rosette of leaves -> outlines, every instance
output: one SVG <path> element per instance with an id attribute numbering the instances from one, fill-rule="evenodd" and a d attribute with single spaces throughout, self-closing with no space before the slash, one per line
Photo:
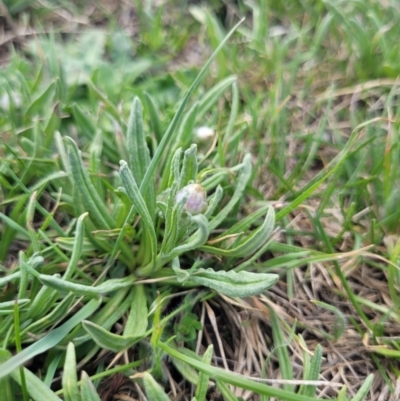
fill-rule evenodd
<path id="1" fill-rule="evenodd" d="M 120 198 L 112 206 L 115 212 L 109 211 L 109 206 L 104 203 L 92 182 L 80 156 L 78 148 L 72 139 L 68 139 L 69 157 L 76 198 L 89 215 L 86 223 L 88 238 L 98 245 L 99 240 L 89 233 L 98 230 L 119 230 L 118 244 L 122 261 L 131 254 L 128 267 L 136 277 L 162 277 L 168 275 L 175 275 L 178 281 L 185 284 L 206 286 L 226 295 L 244 297 L 258 294 L 275 284 L 278 277 L 274 274 L 259 274 L 246 271 L 236 261 L 248 261 L 267 244 L 274 227 L 274 210 L 269 204 L 227 228 L 209 243 L 210 234 L 216 229 L 227 225 L 226 220 L 232 211 L 245 196 L 245 189 L 251 177 L 251 168 L 250 154 L 246 155 L 240 164 L 230 169 L 222 168 L 214 169 L 214 174 L 208 174 L 208 170 L 198 172 L 197 146 L 193 145 L 185 150 L 179 147 L 173 153 L 169 166 L 167 187 L 158 198 L 157 193 L 155 171 L 148 180 L 146 176 L 152 169 L 152 162 L 143 128 L 142 109 L 140 101 L 137 97 L 134 101 L 127 133 L 127 146 L 131 157 L 129 162 L 121 160 L 119 174 L 122 185 L 116 192 Z M 124 235 L 124 231 L 135 219 L 139 220 L 135 242 L 135 248 L 140 250 L 134 255 L 131 246 Z M 225 266 L 236 266 L 240 272 L 224 269 L 215 270 L 208 264 L 210 255 L 226 258 L 228 262 Z M 221 183 L 231 172 L 238 172 L 233 193 L 225 198 Z M 181 269 L 181 258 L 195 250 L 197 259 L 191 268 Z M 129 206 L 123 209 L 127 211 L 122 227 L 117 227 L 117 222 L 113 217 L 120 208 L 122 203 Z M 257 223 L 262 217 L 262 222 L 256 229 L 249 233 L 249 227 Z M 207 176 L 203 183 L 199 184 L 199 177 Z M 185 267 L 189 259 L 185 258 Z"/>

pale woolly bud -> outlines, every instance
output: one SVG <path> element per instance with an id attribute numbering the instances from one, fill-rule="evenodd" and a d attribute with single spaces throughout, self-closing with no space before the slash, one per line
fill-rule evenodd
<path id="1" fill-rule="evenodd" d="M 195 130 L 195 137 L 198 142 L 207 142 L 211 140 L 214 136 L 214 131 L 213 129 L 209 127 L 203 126 L 204 127 L 200 127 Z"/>
<path id="2" fill-rule="evenodd" d="M 193 215 L 201 214 L 205 212 L 208 206 L 207 201 L 207 194 L 204 188 L 199 184 L 189 184 L 183 188 L 177 193 L 176 198 L 176 202 L 182 201 L 182 199 L 186 198 L 186 201 L 184 205 L 185 210 L 189 213 Z"/>

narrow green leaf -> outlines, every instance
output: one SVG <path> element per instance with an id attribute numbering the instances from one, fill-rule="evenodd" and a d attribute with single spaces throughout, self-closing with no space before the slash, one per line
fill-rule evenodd
<path id="1" fill-rule="evenodd" d="M 136 278 L 132 276 L 128 276 L 124 278 L 118 279 L 109 279 L 96 287 L 70 282 L 56 276 L 52 276 L 40 274 L 37 273 L 37 277 L 43 284 L 56 289 L 56 290 L 63 291 L 71 292 L 77 295 L 84 295 L 94 297 L 99 297 L 100 295 L 115 291 L 130 286 L 135 282 Z"/>
<path id="2" fill-rule="evenodd" d="M 238 27 L 243 21 L 243 19 L 237 23 L 220 44 L 203 67 L 194 81 L 188 90 L 171 122 L 160 143 L 153 157 L 144 177 L 139 191 L 143 194 L 146 193 L 147 186 L 153 179 L 153 175 L 163 156 L 166 152 L 175 131 L 178 126 L 190 97 L 199 84 L 202 79 L 205 75 L 212 62 Z"/>
<path id="3" fill-rule="evenodd" d="M 373 373 L 372 375 L 371 373 L 366 379 L 363 384 L 360 388 L 356 395 L 350 400 L 353 401 L 363 401 L 370 391 L 371 388 L 373 383 L 374 377 Z"/>
<path id="4" fill-rule="evenodd" d="M 47 104 L 52 100 L 55 93 L 56 83 L 56 81 L 53 81 L 38 98 L 34 100 L 27 110 L 26 113 L 26 118 L 32 117 L 33 116 L 44 110 L 48 110 Z"/>
<path id="5" fill-rule="evenodd" d="M 224 134 L 223 140 L 218 145 L 222 147 L 221 152 L 228 152 L 229 154 L 230 149 L 235 142 L 231 140 L 234 136 L 234 128 L 237 121 L 238 112 L 239 108 L 239 93 L 237 81 L 236 80 L 232 82 L 232 100 L 230 109 L 231 109 L 229 120 Z M 228 145 L 231 143 L 231 146 Z"/>
<path id="6" fill-rule="evenodd" d="M 71 257 L 63 277 L 64 280 L 69 280 L 72 276 L 76 268 L 80 258 L 82 251 L 84 239 L 84 226 L 83 221 L 89 213 L 84 213 L 78 218 L 76 226 L 74 244 Z"/>
<path id="7" fill-rule="evenodd" d="M 82 371 L 81 376 L 81 390 L 80 395 L 82 400 L 85 401 L 101 401 L 99 396 L 93 384 L 88 375 L 85 371 Z"/>
<path id="8" fill-rule="evenodd" d="M 332 305 L 316 300 L 312 300 L 313 303 L 333 313 L 334 313 L 335 317 L 336 317 L 333 328 L 333 336 L 335 341 L 339 339 L 341 337 L 345 330 L 346 326 L 346 318 L 344 314 L 337 308 Z"/>
<path id="9" fill-rule="evenodd" d="M 72 138 L 66 137 L 68 148 L 69 161 L 71 166 L 72 175 L 75 187 L 75 191 L 78 192 L 86 210 L 89 214 L 90 217 L 97 226 L 102 229 L 110 229 L 115 227 L 115 222 L 104 202 L 100 197 L 91 181 L 88 172 L 84 166 L 80 156 L 80 152 L 75 142 Z"/>
<path id="10" fill-rule="evenodd" d="M 29 272 L 29 267 L 24 254 L 21 250 L 19 253 L 19 266 L 21 274 L 20 283 L 19 282 L 18 298 L 24 299 L 26 294 L 26 293 L 28 285 L 28 279 L 29 275 L 28 270 Z"/>
<path id="11" fill-rule="evenodd" d="M 30 239 L 30 235 L 29 231 L 22 227 L 22 226 L 12 219 L 4 214 L 0 212 L 0 220 L 3 220 L 5 223 L 6 227 L 12 228 L 26 239 Z"/>
<path id="12" fill-rule="evenodd" d="M 140 186 L 141 182 L 150 163 L 150 156 L 143 128 L 143 114 L 142 105 L 138 97 L 134 97 L 133 103 L 127 127 L 127 143 L 130 160 L 129 161 L 129 166 L 137 185 Z"/>
<path id="13" fill-rule="evenodd" d="M 255 252 L 267 241 L 271 234 L 273 230 L 275 221 L 275 213 L 273 208 L 269 206 L 269 209 L 262 225 L 252 232 L 247 238 L 234 248 L 226 249 L 214 247 L 206 245 L 201 247 L 201 250 L 208 253 L 220 255 L 224 256 L 237 257 L 244 257 L 252 255 Z"/>
<path id="14" fill-rule="evenodd" d="M 77 325 L 83 320 L 90 316 L 101 304 L 101 300 L 91 300 L 79 310 L 68 320 L 56 329 L 46 335 L 36 342 L 26 348 L 21 352 L 12 357 L 0 366 L 0 378 L 3 377 L 12 372 L 27 361 L 37 355 L 45 352 L 56 345 Z M 39 399 L 43 401 L 43 398 Z"/>
<path id="15" fill-rule="evenodd" d="M 188 239 L 185 243 L 172 249 L 172 250 L 168 256 L 168 258 L 173 258 L 181 254 L 200 247 L 202 245 L 207 241 L 209 234 L 208 221 L 204 215 L 200 214 L 198 215 L 190 216 L 190 222 L 198 226 L 198 228 Z"/>
<path id="16" fill-rule="evenodd" d="M 199 103 L 198 118 L 203 117 L 205 113 L 212 109 L 212 108 L 223 94 L 228 90 L 230 86 L 234 84 L 237 80 L 237 76 L 229 76 L 219 82 L 205 94 Z"/>
<path id="17" fill-rule="evenodd" d="M 347 387 L 345 386 L 344 386 L 340 389 L 337 399 L 337 401 L 348 401 L 348 399 L 346 395 L 347 391 Z"/>
<path id="18" fill-rule="evenodd" d="M 197 371 L 191 366 L 184 362 L 178 359 L 174 358 L 171 359 L 173 363 L 176 368 L 187 381 L 191 383 L 196 385 L 198 383 L 199 379 L 199 375 Z"/>
<path id="19" fill-rule="evenodd" d="M 13 308 L 16 303 L 19 307 L 19 309 L 31 302 L 31 300 L 29 299 L 17 299 L 17 300 L 2 302 L 0 304 L 0 310 L 8 309 Z"/>
<path id="20" fill-rule="evenodd" d="M 51 401 L 63 401 L 33 373 L 29 369 L 23 368 L 27 389 L 30 396 L 34 401 L 44 401 L 42 400 Z M 16 368 L 16 370 L 9 372 L 12 379 L 16 381 L 21 386 L 21 379 L 20 370 Z M 2 389 L 2 396 L 6 396 L 3 392 L 3 386 Z M 0 349 L 0 353 L 4 353 L 5 351 Z M 3 376 L 3 372 L 0 372 L 0 375 Z M 8 400 L 5 397 L 4 400 Z"/>
<path id="21" fill-rule="evenodd" d="M 14 329 L 15 343 L 15 347 L 17 352 L 21 352 L 22 348 L 21 344 L 20 325 L 20 319 L 18 303 L 14 303 Z M 28 397 L 26 380 L 23 368 L 22 366 L 19 367 L 20 373 L 21 383 L 23 398 L 24 401 L 29 401 L 29 397 Z"/>
<path id="22" fill-rule="evenodd" d="M 261 395 L 264 395 L 287 401 L 315 401 L 314 397 L 309 397 L 270 386 L 266 384 L 257 382 L 239 374 L 206 364 L 196 359 L 186 355 L 167 345 L 159 341 L 158 346 L 172 357 L 180 359 L 201 371 L 209 375 L 215 380 L 219 380 L 235 386 L 249 390 Z"/>
<path id="23" fill-rule="evenodd" d="M 163 388 L 158 384 L 150 373 L 144 371 L 143 376 L 143 381 L 146 393 L 147 398 L 152 401 L 170 401 L 170 399 L 166 394 Z"/>
<path id="24" fill-rule="evenodd" d="M 50 360 L 50 363 L 48 364 L 46 374 L 43 380 L 44 383 L 50 388 L 62 357 L 63 357 L 63 353 L 59 351 L 54 351 L 56 352 L 49 351 L 47 358 L 47 360 Z"/>
<path id="25" fill-rule="evenodd" d="M 39 333 L 43 330 L 64 319 L 69 310 L 72 305 L 74 298 L 73 294 L 68 294 L 59 302 L 55 306 L 54 303 L 46 306 L 44 312 L 45 314 L 48 309 L 51 309 L 50 313 L 38 319 L 32 320 L 32 323 L 23 329 L 23 335 L 26 335 L 28 333 Z M 53 300 L 50 299 L 44 300 L 48 302 Z"/>
<path id="26" fill-rule="evenodd" d="M 81 399 L 78 386 L 77 372 L 76 361 L 75 349 L 74 345 L 71 341 L 67 347 L 66 356 L 62 378 L 62 383 L 64 394 L 65 401 L 80 401 Z"/>
<path id="27" fill-rule="evenodd" d="M 227 204 L 209 223 L 209 227 L 210 231 L 211 231 L 218 227 L 225 219 L 229 213 L 239 200 L 243 198 L 242 194 L 251 176 L 251 154 L 246 154 L 243 160 L 242 167 L 237 180 L 234 193 L 231 198 Z"/>
<path id="28" fill-rule="evenodd" d="M 75 104 L 72 107 L 72 113 L 76 123 L 80 130 L 89 140 L 92 140 L 95 135 L 97 130 L 95 125 L 93 121 L 88 117 L 80 107 L 79 105 Z"/>
<path id="29" fill-rule="evenodd" d="M 124 337 L 140 337 L 144 335 L 147 330 L 148 326 L 148 312 L 146 295 L 144 286 L 138 283 L 133 290 L 134 294 L 132 299 L 131 306 L 128 318 L 123 333 Z"/>
<path id="30" fill-rule="evenodd" d="M 129 155 L 129 166 L 138 187 L 140 186 L 143 178 L 147 169 L 150 164 L 150 153 L 146 142 L 146 138 L 143 127 L 143 112 L 141 103 L 138 97 L 135 97 L 133 103 L 128 123 L 127 132 L 127 143 Z M 143 196 L 146 202 L 147 208 L 151 217 L 154 218 L 155 208 L 155 182 L 153 179 Z"/>
<path id="31" fill-rule="evenodd" d="M 142 217 L 143 227 L 149 237 L 149 243 L 150 247 L 149 251 L 151 255 L 151 264 L 154 264 L 155 259 L 157 251 L 157 240 L 154 227 L 153 221 L 146 204 L 139 189 L 130 169 L 125 161 L 121 160 L 120 163 L 120 174 L 121 180 L 125 188 L 127 194 L 138 213 Z"/>
<path id="32" fill-rule="evenodd" d="M 233 393 L 225 382 L 218 380 L 217 379 L 216 384 L 218 389 L 221 393 L 225 401 L 240 401 Z"/>
<path id="33" fill-rule="evenodd" d="M 159 115 L 160 115 L 154 100 L 149 93 L 145 92 L 143 93 L 150 122 L 151 129 L 152 129 L 154 133 L 158 143 L 161 141 L 162 135 L 163 134 L 162 130 L 162 126 Z"/>
<path id="34" fill-rule="evenodd" d="M 43 257 L 36 254 L 34 254 L 28 261 L 28 268 L 32 270 L 35 270 L 42 265 L 44 261 Z M 0 286 L 6 285 L 7 283 L 12 281 L 21 277 L 21 272 L 19 271 L 20 272 L 13 273 L 6 276 L 2 278 L 0 278 Z"/>
<path id="35" fill-rule="evenodd" d="M 221 203 L 222 196 L 224 195 L 224 191 L 221 186 L 222 185 L 218 185 L 214 193 L 208 203 L 208 207 L 204 214 L 207 218 L 208 219 L 210 219 L 212 215 L 217 208 Z"/>
<path id="36" fill-rule="evenodd" d="M 310 370 L 305 378 L 307 380 L 318 380 L 321 367 L 322 357 L 322 348 L 320 344 L 318 344 L 314 352 L 314 354 L 311 360 L 310 366 Z M 316 386 L 310 385 L 305 385 L 303 394 L 307 396 L 314 397 L 315 397 L 316 391 L 317 390 Z"/>
<path id="37" fill-rule="evenodd" d="M 124 350 L 130 347 L 139 341 L 143 337 L 123 336 L 118 335 L 112 333 L 100 326 L 92 322 L 88 321 L 83 321 L 82 326 L 91 337 L 101 348 L 113 351 L 114 352 L 119 352 Z"/>
<path id="38" fill-rule="evenodd" d="M 18 395 L 14 393 L 11 383 L 11 379 L 12 380 L 10 376 L 0 379 L 0 386 L 2 399 L 6 401 L 11 401 L 16 399 Z M 18 392 L 21 390 L 17 390 Z"/>
<path id="39" fill-rule="evenodd" d="M 205 269 L 201 268 L 191 275 L 189 279 L 191 282 L 211 288 L 218 292 L 231 297 L 246 297 L 256 295 L 261 293 L 276 284 L 279 278 L 277 274 L 255 273 L 244 271 L 237 273 L 234 271 L 215 271 L 211 268 Z"/>
<path id="40" fill-rule="evenodd" d="M 281 328 L 279 320 L 274 310 L 270 308 L 271 322 L 272 331 L 274 343 L 274 351 L 278 355 L 279 366 L 283 379 L 288 380 L 293 380 L 293 373 L 292 366 L 287 347 L 287 341 L 285 340 L 283 332 Z M 288 384 L 284 384 L 283 387 L 286 390 L 294 393 L 294 385 Z"/>
<path id="41" fill-rule="evenodd" d="M 198 401 L 206 401 L 206 397 L 209 385 L 209 382 L 210 376 L 206 373 L 202 371 L 199 374 L 195 396 L 197 400 Z M 210 365 L 211 363 L 214 349 L 212 344 L 210 344 L 207 349 L 203 355 L 202 359 L 202 363 Z"/>
<path id="42" fill-rule="evenodd" d="M 31 248 L 35 252 L 39 252 L 40 248 L 39 242 L 37 236 L 37 234 L 33 226 L 33 222 L 36 210 L 37 191 L 34 191 L 30 197 L 26 208 L 26 224 L 27 228 L 30 233 L 31 241 Z"/>
<path id="43" fill-rule="evenodd" d="M 372 119 L 361 124 L 356 127 L 351 134 L 349 139 L 343 149 L 318 173 L 303 187 L 296 198 L 288 205 L 279 211 L 276 215 L 276 220 L 278 221 L 291 212 L 312 194 L 325 181 L 338 170 L 341 165 L 345 162 L 350 151 L 357 139 L 361 130 L 372 123 L 376 121 L 376 119 Z"/>
<path id="44" fill-rule="evenodd" d="M 193 144 L 191 147 L 184 152 L 184 156 L 182 166 L 179 185 L 178 188 L 180 189 L 187 185 L 191 181 L 196 181 L 197 177 L 198 170 L 197 153 L 197 145 Z"/>
<path id="45" fill-rule="evenodd" d="M 197 231 L 189 238 L 187 242 L 174 248 L 166 255 L 162 254 L 158 255 L 157 264 L 156 262 L 157 270 L 163 266 L 168 262 L 180 255 L 184 253 L 197 248 L 204 244 L 207 240 L 209 235 L 208 226 L 208 222 L 204 215 L 198 214 L 200 215 L 190 216 L 191 221 L 199 227 Z M 137 270 L 137 275 L 146 275 L 149 271 L 149 266 Z"/>

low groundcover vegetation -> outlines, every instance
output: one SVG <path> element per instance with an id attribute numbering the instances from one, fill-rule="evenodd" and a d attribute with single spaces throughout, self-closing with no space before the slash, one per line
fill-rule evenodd
<path id="1" fill-rule="evenodd" d="M 284 2 L 280 3 L 231 1 L 192 5 L 188 1 L 165 2 L 158 8 L 148 2 L 102 4 L 94 7 L 66 2 L 49 6 L 35 1 L 3 3 L 8 44 L 0 82 L 0 243 L 0 399 L 5 400 L 190 400 L 257 400 L 313 401 L 318 400 L 398 400 L 400 239 L 399 234 L 400 156 L 398 91 L 399 53 L 395 51 L 400 27 L 400 10 L 388 2 Z M 201 55 L 192 50 L 190 64 L 182 61 L 193 43 L 195 30 Z M 59 32 L 51 25 L 62 16 L 67 19 Z M 23 29 L 36 29 L 34 37 L 20 38 Z M 83 25 L 77 34 L 72 28 L 77 19 Z M 131 18 L 140 29 L 129 33 Z M 173 21 L 182 18 L 179 30 Z"/>

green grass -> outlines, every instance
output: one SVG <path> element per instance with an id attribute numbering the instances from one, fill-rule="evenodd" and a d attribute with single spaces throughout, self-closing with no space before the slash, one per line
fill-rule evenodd
<path id="1" fill-rule="evenodd" d="M 175 0 L 157 9 L 149 2 L 121 3 L 119 9 L 103 1 L 94 11 L 77 2 L 60 1 L 50 5 L 30 1 L 6 2 L 8 24 L 18 31 L 28 26 L 46 33 L 25 37 L 9 48 L 0 75 L 0 389 L 4 400 L 99 400 L 116 381 L 110 397 L 119 392 L 141 400 L 187 399 L 193 401 L 209 400 L 213 391 L 217 400 L 377 400 L 380 393 L 395 393 L 399 356 L 400 211 L 397 206 L 400 193 L 400 151 L 398 94 L 400 15 L 398 3 L 370 0 L 362 2 L 292 1 L 272 2 L 212 1 L 208 8 Z M 204 141 L 195 136 L 198 127 L 209 127 L 213 135 Z M 85 19 L 85 24 L 75 26 L 74 18 L 54 23 L 64 13 Z"/>

